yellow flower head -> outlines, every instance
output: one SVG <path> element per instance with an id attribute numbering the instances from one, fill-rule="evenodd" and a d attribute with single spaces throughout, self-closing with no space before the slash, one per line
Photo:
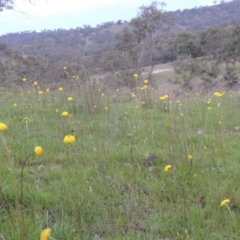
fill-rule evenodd
<path id="1" fill-rule="evenodd" d="M 42 147 L 38 146 L 36 147 L 35 147 L 34 151 L 36 155 L 42 155 L 43 151 Z"/>
<path id="2" fill-rule="evenodd" d="M 73 98 L 72 97 L 68 97 L 68 101 L 73 101 Z"/>
<path id="3" fill-rule="evenodd" d="M 28 80 L 26 78 L 22 78 L 22 81 L 25 82 Z"/>
<path id="4" fill-rule="evenodd" d="M 60 92 L 64 90 L 63 89 L 62 87 L 58 87 L 60 88 L 58 89 Z"/>
<path id="5" fill-rule="evenodd" d="M 39 91 L 38 94 L 41 95 L 43 94 L 43 91 Z"/>
<path id="6" fill-rule="evenodd" d="M 132 93 L 132 98 L 135 98 L 136 97 L 135 93 Z"/>
<path id="7" fill-rule="evenodd" d="M 75 136 L 68 134 L 70 135 L 66 135 L 63 140 L 65 142 L 63 143 L 69 144 L 74 143 L 76 141 Z"/>
<path id="8" fill-rule="evenodd" d="M 66 70 L 67 68 L 67 66 L 64 66 L 63 69 Z"/>
<path id="9" fill-rule="evenodd" d="M 33 85 L 36 86 L 38 85 L 38 82 L 36 81 L 34 81 Z"/>
<path id="10" fill-rule="evenodd" d="M 28 121 L 29 119 L 30 118 L 27 117 L 23 118 L 23 121 Z"/>
<path id="11" fill-rule="evenodd" d="M 137 80 L 139 76 L 136 72 L 133 76 L 135 79 L 136 80 Z"/>
<path id="12" fill-rule="evenodd" d="M 62 111 L 62 116 L 65 117 L 69 115 L 70 114 L 66 111 L 64 111 L 63 113 Z"/>
<path id="13" fill-rule="evenodd" d="M 187 158 L 189 159 L 187 160 L 192 160 L 193 158 L 193 156 L 189 154 Z"/>
<path id="14" fill-rule="evenodd" d="M 47 87 L 46 92 L 49 92 L 51 90 L 48 88 Z"/>
<path id="15" fill-rule="evenodd" d="M 7 125 L 1 122 L 0 123 L 0 131 L 6 131 L 8 129 Z"/>
<path id="16" fill-rule="evenodd" d="M 225 200 L 221 201 L 220 206 L 222 207 L 228 204 L 229 202 L 230 204 L 230 199 L 223 199 Z"/>
<path id="17" fill-rule="evenodd" d="M 42 231 L 40 236 L 40 240 L 48 240 L 49 236 L 50 238 L 51 233 L 51 229 L 49 228 L 46 229 Z"/>
<path id="18" fill-rule="evenodd" d="M 149 80 L 145 79 L 143 83 L 147 85 L 149 82 Z"/>
<path id="19" fill-rule="evenodd" d="M 164 171 L 167 172 L 172 168 L 172 165 L 167 165 L 164 167 Z"/>
<path id="20" fill-rule="evenodd" d="M 15 107 L 17 107 L 17 104 L 15 103 L 12 105 Z"/>

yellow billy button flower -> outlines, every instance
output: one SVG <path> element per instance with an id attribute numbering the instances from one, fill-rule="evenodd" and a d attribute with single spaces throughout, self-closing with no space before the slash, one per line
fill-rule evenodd
<path id="1" fill-rule="evenodd" d="M 63 143 L 69 144 L 74 143 L 76 141 L 75 136 L 68 134 L 70 135 L 66 135 L 63 140 L 65 142 Z"/>
<path id="2" fill-rule="evenodd" d="M 46 88 L 46 92 L 49 92 L 51 90 L 48 88 Z"/>
<path id="3" fill-rule="evenodd" d="M 73 101 L 73 98 L 72 97 L 68 97 L 68 101 Z"/>
<path id="4" fill-rule="evenodd" d="M 222 207 L 228 204 L 229 202 L 230 204 L 230 199 L 223 199 L 225 200 L 221 201 L 220 206 Z"/>
<path id="5" fill-rule="evenodd" d="M 63 89 L 62 87 L 58 87 L 60 88 L 58 89 L 60 92 L 64 90 Z"/>
<path id="6" fill-rule="evenodd" d="M 136 73 L 132 76 L 136 79 L 134 80 L 137 80 L 139 75 Z"/>
<path id="7" fill-rule="evenodd" d="M 172 165 L 167 165 L 164 167 L 164 171 L 167 172 L 172 168 Z"/>
<path id="8" fill-rule="evenodd" d="M 42 147 L 38 146 L 36 147 L 35 147 L 34 151 L 36 155 L 42 155 L 43 151 Z"/>
<path id="9" fill-rule="evenodd" d="M 145 79 L 143 83 L 147 85 L 149 82 L 149 80 Z"/>
<path id="10" fill-rule="evenodd" d="M 70 114 L 66 111 L 64 111 L 63 113 L 62 111 L 62 116 L 65 117 L 69 115 Z"/>
<path id="11" fill-rule="evenodd" d="M 39 91 L 38 94 L 41 95 L 43 94 L 43 91 Z"/>
<path id="12" fill-rule="evenodd" d="M 22 78 L 22 81 L 25 82 L 28 80 L 26 78 Z"/>
<path id="13" fill-rule="evenodd" d="M 15 107 L 17 107 L 17 104 L 15 103 L 12 105 Z"/>
<path id="14" fill-rule="evenodd" d="M 33 85 L 36 86 L 38 85 L 38 82 L 36 81 L 34 81 Z"/>
<path id="15" fill-rule="evenodd" d="M 40 240 L 48 240 L 49 236 L 50 238 L 51 233 L 51 229 L 49 228 L 46 229 L 42 231 L 40 236 Z"/>
<path id="16" fill-rule="evenodd" d="M 8 129 L 7 125 L 1 122 L 0 123 L 0 131 L 6 131 Z"/>
<path id="17" fill-rule="evenodd" d="M 23 121 L 28 121 L 29 119 L 30 118 L 27 117 L 23 118 Z"/>
<path id="18" fill-rule="evenodd" d="M 192 160 L 193 158 L 193 156 L 189 154 L 187 158 L 189 159 L 187 160 Z"/>

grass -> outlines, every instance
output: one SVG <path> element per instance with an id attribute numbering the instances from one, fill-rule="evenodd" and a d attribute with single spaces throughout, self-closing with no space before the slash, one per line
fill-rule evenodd
<path id="1" fill-rule="evenodd" d="M 136 98 L 122 98 L 120 89 L 118 97 L 112 101 L 103 90 L 80 87 L 75 80 L 71 80 L 61 93 L 55 88 L 46 93 L 45 86 L 36 87 L 32 86 L 1 90 L 1 104 L 0 121 L 8 125 L 8 131 L 1 132 L 0 157 L 1 161 L 0 176 L 0 233 L 7 239 L 38 239 L 41 230 L 50 227 L 52 231 L 52 239 L 212 239 L 237 239 L 240 233 L 238 225 L 240 218 L 240 192 L 238 184 L 240 167 L 239 163 L 240 151 L 238 146 L 240 133 L 233 128 L 240 125 L 239 94 L 231 95 L 227 93 L 219 99 L 211 95 L 211 101 L 207 103 L 209 97 L 192 95 L 175 99 L 169 98 L 163 101 L 154 98 L 149 90 L 137 90 Z M 21 179 L 21 171 L 25 158 L 34 151 L 35 146 L 42 146 L 44 153 L 40 156 L 33 156 L 28 159 Z M 68 133 L 76 136 L 77 141 L 72 144 L 64 144 L 63 139 Z M 220 202 L 225 199 L 230 199 L 230 203 L 220 208 Z M 62 111 L 68 111 L 70 115 L 66 117 L 61 116 Z M 172 168 L 164 173 L 164 167 L 170 164 Z M 156 155 L 155 159 L 148 158 L 152 152 Z M 68 97 L 73 97 L 73 102 L 67 101 Z M 41 95 L 36 93 L 41 90 L 45 93 Z M 188 155 L 193 155 L 192 160 L 188 160 Z M 24 193 L 22 199 L 20 198 L 21 189 Z M 28 121 L 22 120 L 28 116 Z M 204 130 L 204 135 L 199 133 Z"/>

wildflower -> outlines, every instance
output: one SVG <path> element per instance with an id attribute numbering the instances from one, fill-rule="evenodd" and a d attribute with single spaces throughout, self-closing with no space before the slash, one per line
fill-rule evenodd
<path id="1" fill-rule="evenodd" d="M 13 107 L 17 107 L 17 104 L 15 103 L 14 102 Z"/>
<path id="2" fill-rule="evenodd" d="M 0 123 L 0 131 L 6 131 L 8 129 L 7 125 L 1 122 Z"/>
<path id="3" fill-rule="evenodd" d="M 145 84 L 143 87 L 144 90 L 148 88 L 147 84 L 146 86 Z"/>
<path id="4" fill-rule="evenodd" d="M 214 95 L 216 97 L 222 97 L 223 95 L 223 93 L 217 92 L 215 92 Z"/>
<path id="5" fill-rule="evenodd" d="M 28 121 L 29 119 L 30 118 L 27 117 L 23 118 L 23 121 Z"/>
<path id="6" fill-rule="evenodd" d="M 136 79 L 134 80 L 137 80 L 139 75 L 136 73 L 132 76 Z"/>
<path id="7" fill-rule="evenodd" d="M 42 147 L 38 146 L 36 147 L 35 147 L 34 151 L 36 155 L 42 155 L 43 151 Z"/>
<path id="8" fill-rule="evenodd" d="M 142 82 L 147 85 L 149 82 L 150 81 L 146 79 Z"/>
<path id="9" fill-rule="evenodd" d="M 228 204 L 229 202 L 230 204 L 230 199 L 223 199 L 225 200 L 221 201 L 220 206 L 222 207 Z"/>
<path id="10" fill-rule="evenodd" d="M 66 135 L 63 140 L 65 142 L 63 143 L 69 144 L 74 143 L 76 141 L 75 136 L 68 134 L 70 135 Z"/>
<path id="11" fill-rule="evenodd" d="M 130 94 L 132 95 L 132 98 L 135 98 L 136 97 L 135 93 Z"/>
<path id="12" fill-rule="evenodd" d="M 46 90 L 46 92 L 49 92 L 50 91 L 48 87 Z"/>
<path id="13" fill-rule="evenodd" d="M 189 154 L 187 158 L 189 159 L 187 160 L 192 160 L 193 156 Z"/>
<path id="14" fill-rule="evenodd" d="M 211 110 L 213 108 L 209 107 L 208 106 L 208 110 Z"/>
<path id="15" fill-rule="evenodd" d="M 108 107 L 105 107 L 105 110 L 108 111 Z"/>
<path id="16" fill-rule="evenodd" d="M 116 92 L 119 92 L 119 89 L 116 89 Z"/>
<path id="17" fill-rule="evenodd" d="M 26 78 L 22 78 L 22 81 L 25 82 L 28 80 Z"/>
<path id="18" fill-rule="evenodd" d="M 73 98 L 72 97 L 68 97 L 68 101 L 73 101 Z"/>
<path id="19" fill-rule="evenodd" d="M 33 85 L 36 86 L 38 85 L 38 82 L 36 81 L 34 81 Z"/>
<path id="20" fill-rule="evenodd" d="M 172 168 L 172 165 L 167 165 L 164 167 L 164 171 L 167 172 Z"/>
<path id="21" fill-rule="evenodd" d="M 102 93 L 101 95 L 103 98 L 104 94 L 104 93 Z"/>
<path id="22" fill-rule="evenodd" d="M 66 111 L 64 111 L 63 113 L 62 111 L 62 116 L 65 117 L 69 115 L 70 114 Z"/>
<path id="23" fill-rule="evenodd" d="M 41 95 L 43 94 L 43 91 L 39 91 L 38 94 Z"/>
<path id="24" fill-rule="evenodd" d="M 49 228 L 46 229 L 42 231 L 40 236 L 40 240 L 48 240 L 49 236 L 50 238 L 51 233 L 51 229 Z"/>
<path id="25" fill-rule="evenodd" d="M 58 87 L 60 88 L 58 89 L 60 92 L 64 90 L 63 89 L 62 87 Z"/>
<path id="26" fill-rule="evenodd" d="M 165 100 L 164 96 L 161 96 L 159 99 L 159 100 L 164 101 Z"/>
<path id="27" fill-rule="evenodd" d="M 58 111 L 60 110 L 56 109 L 56 113 L 60 112 Z"/>
<path id="28" fill-rule="evenodd" d="M 67 66 L 64 66 L 63 69 L 66 70 L 67 68 Z"/>

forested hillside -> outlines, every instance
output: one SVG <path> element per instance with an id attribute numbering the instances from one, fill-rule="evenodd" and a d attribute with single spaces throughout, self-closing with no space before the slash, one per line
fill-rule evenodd
<path id="1" fill-rule="evenodd" d="M 87 79 L 90 75 L 98 73 L 105 74 L 105 73 L 124 72 L 123 83 L 127 69 L 135 69 L 138 71 L 145 66 L 151 66 L 151 70 L 149 74 L 149 80 L 151 77 L 151 71 L 156 64 L 176 61 L 180 59 L 204 57 L 211 55 L 220 61 L 228 57 L 236 59 L 238 51 L 240 13 L 240 1 L 236 0 L 227 3 L 223 2 L 214 5 L 172 12 L 165 12 L 163 6 L 159 9 L 157 4 L 152 3 L 152 5 L 139 8 L 139 13 L 137 17 L 128 22 L 120 20 L 116 22 L 107 22 L 100 24 L 96 27 L 92 27 L 87 25 L 73 29 L 57 29 L 53 31 L 47 30 L 40 32 L 28 31 L 30 32 L 11 33 L 6 35 L 0 36 L 0 55 L 2 59 L 0 63 L 1 81 L 9 80 L 14 81 L 19 78 L 24 77 L 51 79 L 51 81 L 55 81 L 60 78 L 67 78 L 58 68 L 67 64 L 69 68 L 70 74 L 79 76 L 83 79 Z M 179 65 L 175 67 L 179 71 Z"/>

